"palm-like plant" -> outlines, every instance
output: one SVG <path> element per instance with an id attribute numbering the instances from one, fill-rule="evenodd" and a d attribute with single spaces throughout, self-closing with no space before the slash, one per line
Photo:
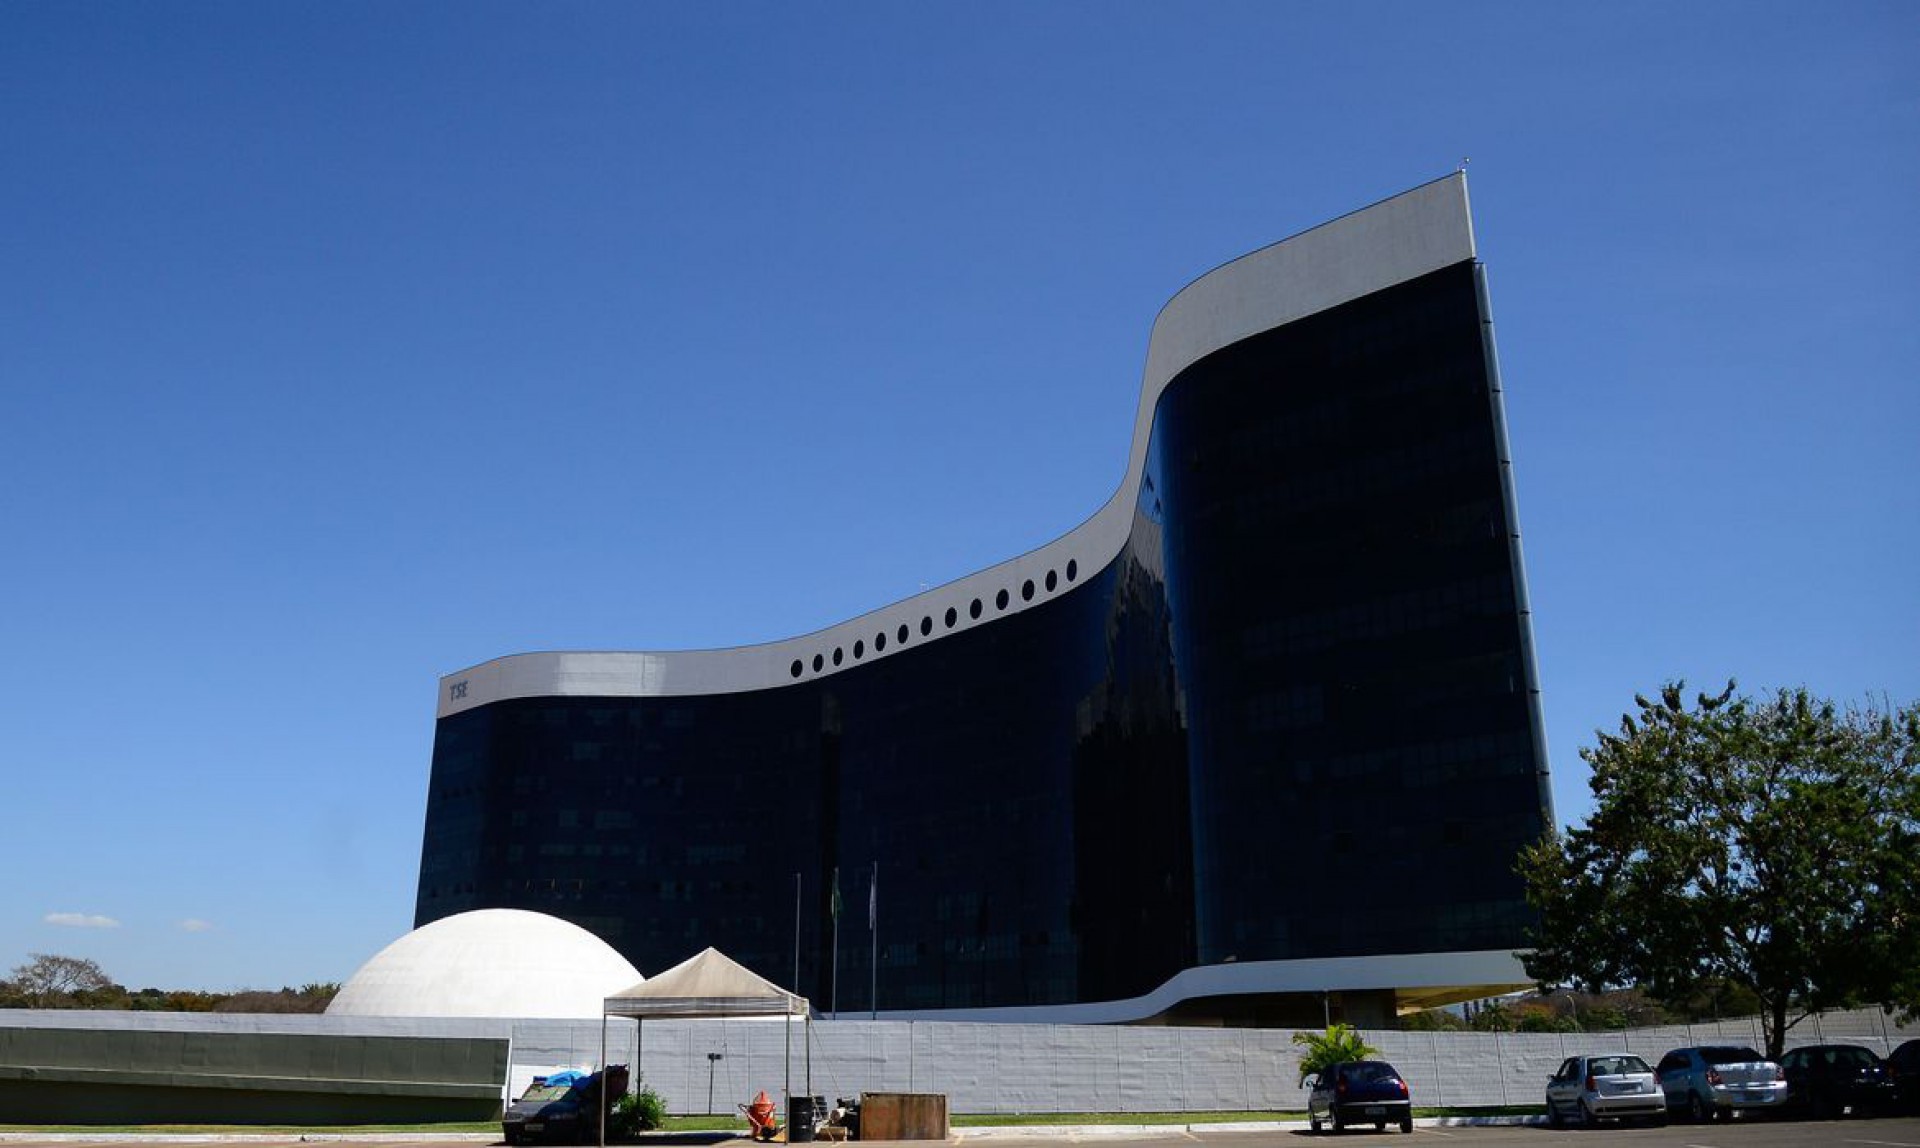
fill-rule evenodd
<path id="1" fill-rule="evenodd" d="M 1347 1024 L 1335 1024 L 1329 1026 L 1324 1033 L 1298 1032 L 1291 1037 L 1293 1043 L 1307 1049 L 1300 1059 L 1298 1083 L 1303 1083 L 1308 1076 L 1317 1074 L 1336 1064 L 1369 1059 L 1378 1055 L 1378 1049 L 1366 1043 L 1357 1029 Z"/>

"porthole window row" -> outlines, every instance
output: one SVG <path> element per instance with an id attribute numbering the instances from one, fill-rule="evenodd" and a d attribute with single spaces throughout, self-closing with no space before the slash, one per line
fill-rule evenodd
<path id="1" fill-rule="evenodd" d="M 891 640 L 896 647 L 905 647 L 912 637 L 912 626 L 903 622 L 898 625 Z M 1021 583 L 1019 594 L 1023 602 L 1032 602 L 1038 592 L 1034 579 L 1028 578 Z M 995 611 L 1005 612 L 1011 604 L 1011 592 L 1002 586 L 994 596 Z M 875 632 L 872 642 L 872 651 L 877 655 L 886 650 L 890 639 L 885 629 Z M 808 671 L 806 659 L 796 658 L 789 665 L 790 678 L 799 679 Z M 954 629 L 958 623 L 958 607 L 949 606 L 941 617 L 946 629 Z M 1059 577 L 1054 569 L 1048 569 L 1043 580 L 1046 593 L 1055 592 L 1059 586 Z M 973 597 L 968 606 L 969 618 L 977 620 L 983 615 L 984 607 L 982 599 Z M 935 622 L 931 615 L 922 615 L 918 627 L 921 637 L 931 636 Z M 815 653 L 811 659 L 811 670 L 817 674 L 822 672 L 828 660 L 827 654 Z M 1070 584 L 1077 581 L 1078 571 L 1077 560 L 1068 560 L 1065 569 L 1065 581 Z M 856 639 L 852 648 L 853 661 L 863 660 L 866 650 L 865 639 Z M 832 666 L 839 667 L 845 660 L 845 648 L 836 646 L 830 654 Z"/>

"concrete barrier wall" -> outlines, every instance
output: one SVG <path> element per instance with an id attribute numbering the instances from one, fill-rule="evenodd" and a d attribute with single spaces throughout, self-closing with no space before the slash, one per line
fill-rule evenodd
<path id="1" fill-rule="evenodd" d="M 927 1021 L 815 1021 L 811 1027 L 811 1087 L 806 1025 L 770 1020 L 654 1021 L 641 1027 L 629 1020 L 444 1020 L 45 1011 L 0 1014 L 0 1026 L 84 1027 L 117 1030 L 220 1031 L 432 1037 L 495 1037 L 509 1042 L 508 1067 L 495 1085 L 502 1095 L 517 1094 L 537 1071 L 598 1065 L 604 1030 L 608 1062 L 638 1066 L 636 1079 L 657 1090 L 674 1113 L 702 1113 L 711 1110 L 729 1114 L 761 1088 L 778 1097 L 791 1073 L 792 1091 L 834 1097 L 869 1091 L 945 1093 L 954 1113 L 1193 1112 L 1303 1108 L 1293 1030 L 988 1024 Z M 1614 1051 L 1636 1052 L 1651 1062 L 1673 1047 L 1712 1043 L 1762 1044 L 1757 1019 L 1744 1018 L 1723 1023 L 1576 1034 L 1365 1032 L 1366 1038 L 1406 1076 L 1421 1106 L 1539 1105 L 1546 1078 L 1570 1055 Z M 1884 1055 L 1903 1040 L 1920 1037 L 1920 1027 L 1901 1027 L 1875 1009 L 1810 1018 L 1790 1032 L 1788 1045 L 1843 1041 L 1865 1045 Z"/>
<path id="2" fill-rule="evenodd" d="M 1299 1048 L 1292 1043 L 1293 1030 L 965 1024 L 938 1022 L 817 1021 L 812 1027 L 812 1092 L 830 1097 L 870 1091 L 945 1092 L 955 1113 L 1012 1113 L 1267 1110 L 1304 1108 L 1306 1094 L 1298 1085 Z M 1761 1044 L 1758 1021 L 1750 1018 L 1723 1023 L 1570 1034 L 1365 1032 L 1365 1038 L 1405 1075 L 1420 1106 L 1539 1105 L 1546 1079 L 1571 1055 L 1619 1051 L 1637 1053 L 1652 1063 L 1671 1048 L 1708 1043 Z M 639 1078 L 662 1094 L 671 1112 L 705 1113 L 710 1066 L 715 1111 L 725 1113 L 763 1087 L 777 1095 L 787 1075 L 778 1022 L 653 1022 L 646 1025 Z M 1862 1044 L 1884 1055 L 1903 1040 L 1920 1037 L 1920 1027 L 1902 1027 L 1873 1009 L 1807 1020 L 1789 1034 L 1788 1046 L 1836 1040 Z M 634 1024 L 616 1019 L 609 1027 L 609 1059 L 634 1063 Z M 795 1024 L 791 1037 L 793 1091 L 807 1091 L 802 1026 Z M 708 1051 L 725 1058 L 709 1066 Z"/>
<path id="3" fill-rule="evenodd" d="M 302 1123 L 425 1122 L 492 1119 L 500 1112 L 499 1081 L 508 1069 L 509 1041 L 496 1037 L 438 1037 L 136 1028 L 25 1026 L 0 1028 L 0 1111 L 19 1121 L 86 1124 L 157 1123 Z"/>

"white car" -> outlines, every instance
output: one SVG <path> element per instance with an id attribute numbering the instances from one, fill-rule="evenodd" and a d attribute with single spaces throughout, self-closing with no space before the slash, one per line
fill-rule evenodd
<path id="1" fill-rule="evenodd" d="M 1643 1119 L 1656 1124 L 1666 1122 L 1666 1099 L 1655 1074 L 1643 1059 L 1631 1053 L 1569 1057 L 1546 1085 L 1545 1098 L 1549 1124 L 1559 1128 L 1571 1117 L 1590 1127 L 1602 1118 Z"/>

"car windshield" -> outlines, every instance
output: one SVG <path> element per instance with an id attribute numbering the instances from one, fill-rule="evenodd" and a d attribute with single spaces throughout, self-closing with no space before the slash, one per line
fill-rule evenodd
<path id="1" fill-rule="evenodd" d="M 567 1086 L 561 1085 L 542 1085 L 529 1088 L 521 1097 L 521 1101 L 546 1102 L 563 1099 L 571 1089 Z"/>
<path id="2" fill-rule="evenodd" d="M 1590 1062 L 1590 1071 L 1597 1075 L 1615 1075 L 1635 1073 L 1646 1073 L 1650 1071 L 1643 1059 L 1633 1055 L 1593 1057 Z"/>
<path id="3" fill-rule="evenodd" d="M 1831 1063 L 1847 1067 L 1872 1067 L 1876 1061 L 1868 1050 L 1855 1046 L 1846 1046 L 1831 1050 L 1829 1057 Z"/>
<path id="4" fill-rule="evenodd" d="M 1701 1050 L 1702 1059 L 1709 1065 L 1717 1065 L 1734 1063 L 1757 1062 L 1765 1059 L 1756 1051 L 1746 1047 L 1708 1047 Z"/>
<path id="5" fill-rule="evenodd" d="M 1352 1083 L 1373 1083 L 1397 1079 L 1397 1074 L 1391 1065 L 1381 1062 L 1362 1062 L 1347 1066 L 1344 1070 L 1345 1078 Z"/>

